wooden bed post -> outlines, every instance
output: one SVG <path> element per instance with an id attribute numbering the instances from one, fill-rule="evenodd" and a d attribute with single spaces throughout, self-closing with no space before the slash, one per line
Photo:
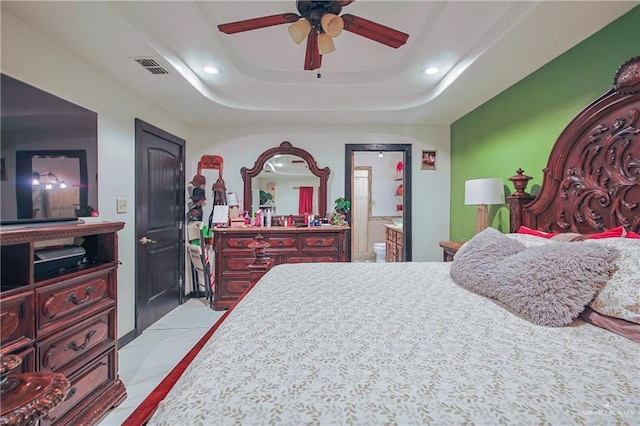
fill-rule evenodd
<path id="1" fill-rule="evenodd" d="M 523 210 L 524 206 L 532 201 L 535 197 L 525 192 L 528 182 L 532 177 L 525 175 L 523 169 L 519 168 L 514 176 L 508 178 L 514 185 L 516 191 L 511 195 L 506 197 L 509 205 L 510 219 L 510 232 L 517 232 L 518 228 L 523 224 Z"/>

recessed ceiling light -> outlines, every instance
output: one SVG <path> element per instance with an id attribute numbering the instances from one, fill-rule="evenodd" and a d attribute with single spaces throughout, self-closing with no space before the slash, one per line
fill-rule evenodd
<path id="1" fill-rule="evenodd" d="M 204 70 L 206 73 L 213 74 L 220 74 L 221 72 L 222 71 L 218 68 L 214 67 L 205 67 Z"/>
<path id="2" fill-rule="evenodd" d="M 435 74 L 439 72 L 439 68 L 435 67 L 430 67 L 422 70 L 422 73 L 426 75 L 431 75 Z"/>

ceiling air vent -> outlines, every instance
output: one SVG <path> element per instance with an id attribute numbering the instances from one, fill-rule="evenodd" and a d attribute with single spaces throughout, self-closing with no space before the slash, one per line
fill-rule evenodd
<path id="1" fill-rule="evenodd" d="M 135 58 L 133 59 L 151 73 L 155 75 L 168 74 L 170 73 L 157 62 L 153 58 L 145 57 L 140 58 Z"/>

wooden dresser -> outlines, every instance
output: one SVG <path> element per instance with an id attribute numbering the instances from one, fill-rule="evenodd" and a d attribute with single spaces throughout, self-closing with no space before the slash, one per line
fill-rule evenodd
<path id="1" fill-rule="evenodd" d="M 213 228 L 213 243 L 215 262 L 215 282 L 213 308 L 217 310 L 225 309 L 232 305 L 251 283 L 251 275 L 250 266 L 254 261 L 254 250 L 248 246 L 257 240 L 260 236 L 264 237 L 264 242 L 269 244 L 265 256 L 270 259 L 270 267 L 284 263 L 335 262 L 345 262 L 347 258 L 346 235 L 350 228 L 346 226 L 333 226 L 329 225 L 313 227 L 259 227 Z"/>
<path id="2" fill-rule="evenodd" d="M 2 354 L 19 354 L 23 359 L 20 372 L 53 372 L 63 374 L 72 384 L 65 399 L 40 421 L 40 425 L 61 424 L 93 424 L 126 398 L 126 389 L 118 377 L 116 320 L 117 312 L 117 232 L 125 226 L 123 222 L 1 227 L 0 232 L 1 277 L 0 316 Z M 36 274 L 35 258 L 37 247 L 62 244 L 71 240 L 86 250 L 86 261 L 81 264 L 42 274 Z"/>
<path id="3" fill-rule="evenodd" d="M 403 256 L 403 227 L 395 225 L 385 225 L 386 245 L 386 249 L 385 258 L 386 262 L 400 262 L 404 261 Z"/>

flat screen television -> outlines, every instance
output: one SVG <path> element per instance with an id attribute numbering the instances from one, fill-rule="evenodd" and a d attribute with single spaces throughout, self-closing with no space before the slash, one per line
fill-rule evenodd
<path id="1" fill-rule="evenodd" d="M 11 224 L 76 220 L 82 217 L 98 215 L 97 113 L 23 82 L 2 73 L 0 84 L 0 127 L 1 131 L 0 152 L 1 169 L 0 176 L 0 223 L 4 225 Z"/>

